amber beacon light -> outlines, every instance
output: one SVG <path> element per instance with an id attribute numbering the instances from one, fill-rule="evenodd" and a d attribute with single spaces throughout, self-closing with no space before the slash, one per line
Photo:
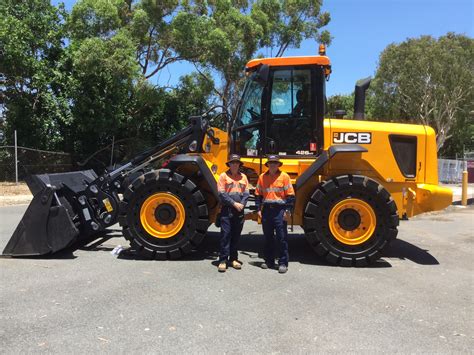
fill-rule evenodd
<path id="1" fill-rule="evenodd" d="M 320 44 L 319 47 L 319 55 L 324 56 L 326 55 L 326 48 L 324 44 Z"/>

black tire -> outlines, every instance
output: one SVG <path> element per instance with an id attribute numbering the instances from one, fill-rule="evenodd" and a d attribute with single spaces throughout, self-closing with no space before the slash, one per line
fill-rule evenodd
<path id="1" fill-rule="evenodd" d="M 354 175 L 343 175 L 324 182 L 317 187 L 306 206 L 304 216 L 304 228 L 306 237 L 312 247 L 318 255 L 324 257 L 330 264 L 345 266 L 365 266 L 380 258 L 382 250 L 388 246 L 390 242 L 396 238 L 398 232 L 397 227 L 399 223 L 397 208 L 388 191 L 373 179 L 364 176 Z M 335 237 L 331 231 L 329 217 L 334 207 L 344 199 L 352 199 L 361 200 L 371 207 L 375 216 L 374 230 L 366 240 L 356 245 L 351 245 L 342 242 Z M 349 209 L 352 213 L 354 209 Z"/>
<path id="2" fill-rule="evenodd" d="M 205 236 L 209 224 L 208 209 L 203 195 L 192 181 L 179 174 L 166 169 L 161 169 L 148 172 L 134 180 L 132 184 L 124 191 L 119 222 L 123 229 L 123 236 L 130 241 L 131 248 L 146 258 L 162 260 L 171 259 L 177 259 L 184 255 L 189 253 L 199 245 Z M 173 236 L 166 238 L 157 238 L 147 232 L 140 221 L 140 211 L 143 204 L 148 197 L 161 192 L 168 193 L 179 199 L 184 209 L 184 223 L 181 229 Z"/>

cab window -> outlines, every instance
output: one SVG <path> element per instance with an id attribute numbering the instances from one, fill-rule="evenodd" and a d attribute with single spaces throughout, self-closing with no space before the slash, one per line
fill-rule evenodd
<path id="1" fill-rule="evenodd" d="M 239 108 L 234 126 L 235 151 L 243 156 L 257 156 L 261 147 L 261 138 L 263 135 L 264 125 L 264 121 L 262 117 L 262 106 L 261 101 L 264 88 L 261 83 L 251 78 L 249 78 L 244 89 L 241 105 Z"/>
<path id="2" fill-rule="evenodd" d="M 273 71 L 273 77 L 271 89 L 270 107 L 269 118 L 267 126 L 267 152 L 291 155 L 309 155 L 316 154 L 310 148 L 313 112 L 313 104 L 311 76 L 311 69 L 282 69 Z"/>
<path id="3" fill-rule="evenodd" d="M 242 105 L 239 111 L 237 119 L 237 126 L 247 125 L 253 122 L 257 121 L 262 120 L 261 113 L 261 103 L 263 88 L 261 84 L 253 80 L 249 80 L 244 91 L 244 95 L 242 99 Z"/>

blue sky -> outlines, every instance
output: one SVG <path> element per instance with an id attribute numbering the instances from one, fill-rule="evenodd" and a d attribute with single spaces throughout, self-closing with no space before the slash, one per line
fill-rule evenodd
<path id="1" fill-rule="evenodd" d="M 330 80 L 327 85 L 327 95 L 342 93 L 344 94 L 353 92 L 355 82 L 361 78 L 374 75 L 377 65 L 379 55 L 384 48 L 391 43 L 399 43 L 408 38 L 430 35 L 438 37 L 449 32 L 474 36 L 474 1 L 469 0 L 324 0 L 323 9 L 331 14 L 331 21 L 327 27 L 334 39 L 331 45 L 327 50 L 327 55 L 331 58 L 333 70 Z M 172 65 L 165 69 L 156 80 L 163 85 L 172 85 L 176 84 L 180 76 L 193 71 L 193 66 L 184 62 Z M 288 50 L 285 55 L 307 55 L 316 54 L 318 45 L 315 41 L 308 40 L 303 42 L 300 48 Z M 70 10 L 76 1 L 70 0 L 65 0 L 66 8 Z M 60 1 L 53 0 L 54 5 Z M 264 52 L 265 56 L 271 54 Z"/>
<path id="2" fill-rule="evenodd" d="M 403 41 L 407 38 L 429 35 L 436 37 L 452 32 L 474 36 L 473 20 L 473 0 L 335 0 L 324 2 L 323 8 L 331 13 L 331 21 L 327 28 L 334 37 L 333 43 L 328 49 L 328 55 L 331 59 L 333 67 L 333 73 L 327 87 L 327 91 L 329 95 L 337 93 L 349 93 L 353 91 L 356 80 L 374 74 L 377 66 L 379 55 L 386 46 L 394 42 L 398 43 Z M 296 53 L 311 52 L 311 43 L 305 44 Z"/>

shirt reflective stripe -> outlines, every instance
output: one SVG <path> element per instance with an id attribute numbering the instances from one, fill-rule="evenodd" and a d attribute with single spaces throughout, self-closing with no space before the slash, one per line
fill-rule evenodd
<path id="1" fill-rule="evenodd" d="M 284 200 L 280 199 L 273 199 L 267 198 L 263 200 L 263 203 L 268 203 L 281 204 L 285 204 L 286 202 Z"/>
<path id="2" fill-rule="evenodd" d="M 264 189 L 264 191 L 268 193 L 269 192 L 280 192 L 288 190 L 291 187 L 287 186 L 283 186 L 285 187 L 272 187 Z"/>
<path id="3" fill-rule="evenodd" d="M 280 172 L 278 176 L 272 176 L 266 173 L 260 175 L 257 184 L 255 194 L 257 196 L 262 196 L 264 202 L 283 204 L 286 203 L 287 196 L 294 196 L 294 190 L 289 176 L 284 172 Z"/>
<path id="4" fill-rule="evenodd" d="M 235 180 L 229 177 L 227 173 L 222 173 L 219 178 L 218 183 L 218 193 L 224 193 L 231 194 L 229 193 L 242 194 L 248 191 L 248 181 L 245 175 L 241 174 L 241 180 Z"/>

